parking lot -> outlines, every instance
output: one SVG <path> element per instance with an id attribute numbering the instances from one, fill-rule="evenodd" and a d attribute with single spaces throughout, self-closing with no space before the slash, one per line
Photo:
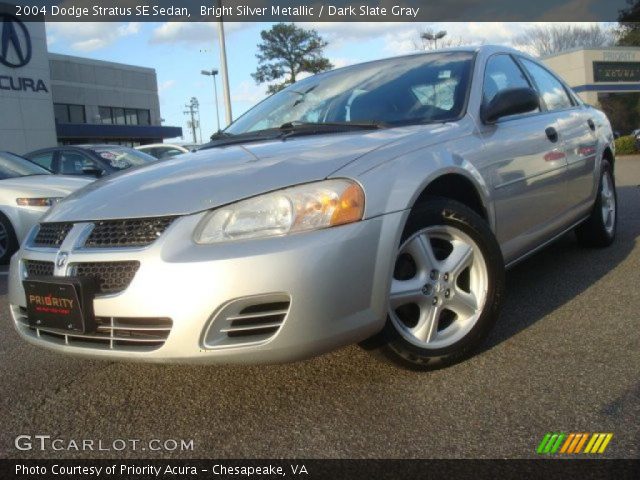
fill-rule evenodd
<path id="1" fill-rule="evenodd" d="M 15 333 L 6 309 L 6 272 L 0 276 L 2 312 L 0 319 L 0 457 L 215 457 L 328 457 L 332 458 L 403 457 L 483 457 L 494 458 L 535 457 L 538 444 L 546 432 L 613 432 L 613 438 L 604 457 L 640 457 L 640 158 L 618 160 L 616 167 L 620 220 L 617 243 L 605 250 L 582 250 L 570 235 L 507 273 L 508 298 L 499 323 L 482 352 L 472 359 L 448 369 L 427 373 L 402 370 L 380 361 L 356 346 L 298 364 L 270 366 L 171 366 L 91 361 L 62 356 L 24 343 Z M 109 444 L 115 439 L 194 439 L 193 452 L 19 451 L 14 447 L 14 437 L 25 434 L 74 439 L 100 439 Z"/>

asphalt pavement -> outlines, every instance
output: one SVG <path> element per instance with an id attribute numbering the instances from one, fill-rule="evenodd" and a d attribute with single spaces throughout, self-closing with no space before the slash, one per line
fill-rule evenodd
<path id="1" fill-rule="evenodd" d="M 616 167 L 620 220 L 617 242 L 604 250 L 583 249 L 570 234 L 507 273 L 508 296 L 499 323 L 480 354 L 463 363 L 437 372 L 410 372 L 382 362 L 355 345 L 305 362 L 273 366 L 169 366 L 84 360 L 55 354 L 22 342 L 15 333 L 6 306 L 6 273 L 0 273 L 0 457 L 23 458 L 207 457 L 332 458 L 497 458 L 536 457 L 536 447 L 546 432 L 611 432 L 614 436 L 603 456 L 609 458 L 640 458 L 640 187 L 640 158 L 618 160 Z M 103 448 L 112 448 L 116 439 L 162 440 L 194 440 L 191 451 L 76 451 L 70 441 L 101 440 Z M 46 435 L 62 439 L 61 450 L 17 450 L 15 440 L 18 435 Z"/>

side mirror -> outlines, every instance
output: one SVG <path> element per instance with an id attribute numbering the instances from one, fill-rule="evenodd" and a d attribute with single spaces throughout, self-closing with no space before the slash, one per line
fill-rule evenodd
<path id="1" fill-rule="evenodd" d="M 483 122 L 489 124 L 493 123 L 502 117 L 530 112 L 539 108 L 540 102 L 539 96 L 537 92 L 530 88 L 515 88 L 499 91 L 488 105 L 484 105 L 481 109 L 481 118 Z"/>

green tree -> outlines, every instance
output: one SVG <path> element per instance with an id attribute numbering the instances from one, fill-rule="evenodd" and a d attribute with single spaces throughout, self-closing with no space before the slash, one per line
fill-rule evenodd
<path id="1" fill-rule="evenodd" d="M 329 60 L 323 56 L 323 50 L 329 44 L 314 30 L 306 30 L 291 24 L 280 23 L 275 25 L 269 30 L 264 30 L 260 33 L 262 41 L 258 45 L 259 52 L 255 55 L 259 62 L 257 70 L 252 76 L 258 84 L 284 79 L 281 83 L 269 85 L 267 93 L 272 94 L 279 91 L 289 85 L 295 83 L 297 77 L 302 71 L 314 74 L 333 68 Z"/>
<path id="2" fill-rule="evenodd" d="M 616 44 L 622 46 L 640 46 L 640 2 L 636 0 L 627 0 L 628 8 L 620 11 L 618 19 L 619 25 L 617 32 L 618 38 Z"/>

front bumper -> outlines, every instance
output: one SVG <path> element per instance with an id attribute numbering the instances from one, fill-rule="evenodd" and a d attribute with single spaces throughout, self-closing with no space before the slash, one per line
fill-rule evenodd
<path id="1" fill-rule="evenodd" d="M 395 251 L 406 213 L 398 212 L 340 227 L 276 238 L 235 242 L 215 245 L 195 245 L 190 237 L 203 213 L 177 219 L 153 245 L 142 249 L 79 249 L 69 252 L 69 262 L 140 261 L 140 267 L 128 287 L 122 293 L 95 297 L 94 308 L 96 316 L 107 318 L 169 318 L 173 324 L 163 344 L 154 349 L 114 348 L 113 344 L 85 344 L 60 335 L 53 338 L 27 326 L 21 310 L 26 304 L 22 283 L 25 260 L 54 261 L 56 253 L 24 247 L 12 258 L 9 276 L 9 301 L 16 330 L 29 342 L 65 353 L 101 358 L 159 362 L 218 363 L 277 363 L 307 358 L 344 345 L 363 340 L 382 329 L 386 318 L 386 305 Z M 273 335 L 230 342 L 212 340 L 211 335 L 223 335 L 215 323 L 225 321 L 220 315 L 233 302 L 248 304 L 254 299 L 284 298 L 290 301 L 282 323 Z"/>

